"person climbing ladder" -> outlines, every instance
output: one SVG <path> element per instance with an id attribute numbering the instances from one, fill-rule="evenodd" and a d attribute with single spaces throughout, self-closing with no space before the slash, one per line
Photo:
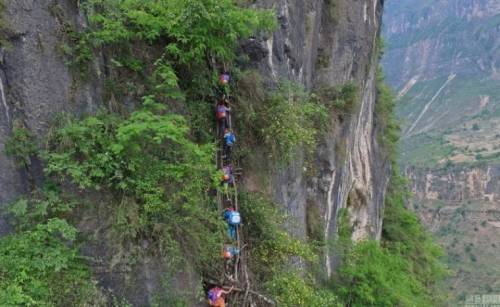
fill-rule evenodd
<path id="1" fill-rule="evenodd" d="M 229 129 L 225 129 L 225 132 L 223 138 L 224 139 L 223 146 L 223 159 L 225 163 L 229 163 L 231 159 L 232 149 L 236 141 L 236 138 L 233 132 Z"/>
<path id="2" fill-rule="evenodd" d="M 232 150 L 236 140 L 235 134 L 231 129 L 231 117 L 232 111 L 229 105 L 229 87 L 230 77 L 225 67 L 224 73 L 219 76 L 219 88 L 221 91 L 221 98 L 217 103 L 216 107 L 217 133 L 217 138 L 221 147 L 217 154 L 217 165 L 222 170 L 221 188 L 218 193 L 223 193 L 222 197 L 218 197 L 219 207 L 223 212 L 223 218 L 226 223 L 228 228 L 227 232 L 228 238 L 223 246 L 224 271 L 222 275 L 222 279 L 217 282 L 222 284 L 224 279 L 232 283 L 241 283 L 238 279 L 238 271 L 241 270 L 240 265 L 241 244 L 238 229 L 241 225 L 241 216 L 238 210 L 238 205 L 236 185 L 233 169 L 233 157 Z M 222 289 L 221 285 L 208 290 L 208 295 L 210 306 L 220 306 L 225 307 L 225 298 L 222 296 L 228 294 L 233 290 L 233 286 L 228 292 Z"/>
<path id="3" fill-rule="evenodd" d="M 226 71 L 220 75 L 219 78 L 219 82 L 220 86 L 225 87 L 227 87 L 229 85 L 230 77 L 229 73 Z"/>
<path id="4" fill-rule="evenodd" d="M 239 212 L 233 207 L 228 207 L 224 212 L 224 219 L 227 223 L 228 227 L 228 237 L 234 241 L 238 240 L 237 235 L 237 227 L 240 225 L 241 221 L 241 216 Z"/>
<path id="5" fill-rule="evenodd" d="M 234 266 L 237 264 L 237 257 L 240 253 L 240 249 L 232 245 L 228 244 L 224 246 L 223 251 L 224 265 L 225 277 L 229 279 L 232 283 L 233 282 L 235 281 L 233 271 Z"/>
<path id="6" fill-rule="evenodd" d="M 223 137 L 225 129 L 230 128 L 230 121 L 229 119 L 231 108 L 228 106 L 229 104 L 228 100 L 224 94 L 222 98 L 217 104 L 216 107 L 216 115 L 217 121 L 218 135 L 219 137 Z"/>
<path id="7" fill-rule="evenodd" d="M 222 288 L 218 286 L 211 288 L 208 292 L 208 298 L 210 306 L 219 307 L 225 307 L 225 300 L 224 295 L 231 293 L 234 287 L 232 287 L 227 291 Z"/>

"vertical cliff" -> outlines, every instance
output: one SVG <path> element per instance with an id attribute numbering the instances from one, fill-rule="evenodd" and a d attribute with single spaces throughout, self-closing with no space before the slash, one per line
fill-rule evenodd
<path id="1" fill-rule="evenodd" d="M 49 124 L 60 112 L 81 113 L 90 113 L 96 110 L 100 100 L 100 89 L 102 85 L 97 77 L 90 82 L 79 82 L 65 63 L 66 59 L 61 51 L 62 46 L 67 43 L 65 34 L 68 27 L 80 28 L 85 26 L 85 20 L 74 1 L 8 1 L 2 19 L 6 25 L 6 30 L 2 31 L 6 42 L 1 46 L 0 59 L 1 96 L 0 139 L 0 203 L 5 204 L 28 190 L 27 174 L 16 169 L 12 160 L 6 157 L 3 149 L 12 127 L 16 122 L 20 122 L 37 136 L 41 137 L 46 134 Z M 34 169 L 36 177 L 41 178 L 40 169 Z"/>
<path id="2" fill-rule="evenodd" d="M 273 168 L 270 188 L 257 185 L 257 189 L 268 190 L 290 216 L 289 231 L 299 238 L 308 238 L 311 227 L 320 227 L 327 241 L 335 237 L 338 225 L 338 216 L 341 209 L 347 208 L 355 240 L 366 238 L 380 238 L 382 221 L 384 196 L 389 177 L 389 163 L 379 143 L 375 115 L 376 93 L 376 73 L 378 65 L 377 40 L 380 32 L 383 0 L 316 0 L 310 1 L 288 0 L 257 1 L 256 6 L 275 9 L 278 20 L 278 29 L 272 36 L 243 41 L 240 49 L 250 57 L 250 66 L 260 70 L 270 85 L 282 79 L 288 79 L 301 84 L 310 91 L 353 83 L 358 90 L 356 104 L 350 111 L 340 114 L 331 114 L 332 128 L 325 132 L 313 158 L 314 175 L 310 175 L 301 155 L 288 166 Z M 78 30 L 86 27 L 86 21 L 77 1 L 61 0 L 24 1 L 8 1 L 3 17 L 10 25 L 5 37 L 9 43 L 1 48 L 0 75 L 1 80 L 0 155 L 0 204 L 4 205 L 28 190 L 28 177 L 25 170 L 17 170 L 12 159 L 4 154 L 3 149 L 15 121 L 21 122 L 40 140 L 46 134 L 50 123 L 61 111 L 78 114 L 93 113 L 103 102 L 103 84 L 99 59 L 93 65 L 94 77 L 82 80 L 65 64 L 66 58 L 61 49 L 67 42 L 68 27 Z M 141 284 L 129 296 L 139 297 L 136 302 L 150 301 L 148 297 L 160 280 L 155 271 L 155 262 L 152 260 L 136 269 L 133 281 L 106 271 L 98 272 L 99 278 L 113 287 L 120 288 L 117 284 L 129 284 L 121 290 L 130 291 L 134 282 Z M 81 228 L 90 232 L 99 228 L 100 214 L 107 213 L 97 211 L 90 214 L 82 214 Z M 101 245 L 88 247 L 86 253 L 119 262 L 105 249 L 110 247 L 105 242 Z M 324 263 L 329 275 L 336 263 L 332 251 L 326 251 Z M 258 169 L 250 169 L 245 179 L 249 187 Z M 40 168 L 33 168 L 33 177 L 41 178 Z M 106 236 L 96 230 L 95 235 L 106 241 Z"/>
<path id="3" fill-rule="evenodd" d="M 379 147 L 374 119 L 374 109 L 376 100 L 375 77 L 378 62 L 376 46 L 380 29 L 383 1 L 279 1 L 274 4 L 277 8 L 280 29 L 265 41 L 247 42 L 244 47 L 248 50 L 261 50 L 256 66 L 275 82 L 282 78 L 287 78 L 301 83 L 309 90 L 342 85 L 352 81 L 358 88 L 358 104 L 349 115 L 339 119 L 338 114 L 333 116 L 334 128 L 323 139 L 315 157 L 314 164 L 320 172 L 312 177 L 305 175 L 303 161 L 296 161 L 286 169 L 278 169 L 274 175 L 272 189 L 276 199 L 285 209 L 295 222 L 290 228 L 299 238 L 307 235 L 307 224 L 308 210 L 321 212 L 321 220 L 308 219 L 313 223 L 321 223 L 327 241 L 335 236 L 339 210 L 348 207 L 351 222 L 354 226 L 353 239 L 358 240 L 364 238 L 379 238 L 381 230 L 384 194 L 388 182 L 389 166 Z M 332 264 L 327 253 L 326 267 L 330 275 Z"/>

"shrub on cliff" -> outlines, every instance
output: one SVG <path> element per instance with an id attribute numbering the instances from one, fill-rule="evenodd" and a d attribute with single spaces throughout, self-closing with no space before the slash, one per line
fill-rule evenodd
<path id="1" fill-rule="evenodd" d="M 239 79 L 236 87 L 237 91 L 237 107 L 239 111 L 237 118 L 238 130 L 246 142 L 247 150 L 257 145 L 264 145 L 265 152 L 274 161 L 285 164 L 292 160 L 300 149 L 305 149 L 306 153 L 310 153 L 315 150 L 319 135 L 325 130 L 328 115 L 325 106 L 305 91 L 301 86 L 288 82 L 282 82 L 273 90 L 268 90 L 264 88 L 262 77 L 255 71 L 247 71 Z"/>
<path id="2" fill-rule="evenodd" d="M 444 252 L 425 229 L 415 214 L 405 207 L 409 194 L 406 178 L 399 174 L 400 170 L 396 167 L 394 168 L 386 198 L 384 220 L 382 234 L 384 246 L 394 254 L 408 261 L 409 271 L 413 277 L 422 285 L 418 296 L 425 298 L 431 305 L 436 306 L 444 305 L 447 295 L 443 288 L 443 280 L 449 273 L 447 268 L 443 261 Z"/>
<path id="3" fill-rule="evenodd" d="M 47 162 L 46 172 L 63 183 L 72 183 L 89 193 L 98 189 L 110 199 L 104 206 L 114 206 L 117 215 L 123 206 L 138 211 L 138 218 L 116 226 L 123 227 L 124 242 L 145 238 L 154 241 L 162 255 L 178 255 L 176 259 L 188 261 L 201 270 L 213 267 L 209 264 L 219 255 L 219 244 L 222 240 L 222 224 L 217 217 L 212 197 L 208 194 L 216 185 L 218 174 L 212 162 L 215 147 L 211 144 L 199 145 L 192 142 L 189 138 L 189 129 L 184 118 L 179 115 L 165 113 L 165 107 L 147 98 L 142 109 L 134 112 L 125 118 L 105 112 L 82 120 L 72 120 L 55 131 L 49 141 L 49 151 L 46 156 Z M 189 250 L 192 257 L 180 257 L 181 250 Z"/>
<path id="4" fill-rule="evenodd" d="M 71 204 L 62 200 L 54 192 L 40 193 L 33 194 L 31 200 L 22 199 L 11 205 L 9 210 L 15 223 L 15 231 L 0 239 L 0 306 L 75 306 L 90 305 L 97 306 L 104 305 L 104 299 L 98 289 L 84 258 L 80 256 L 76 245 L 77 233 L 76 228 L 69 224 L 63 217 L 71 208 Z"/>
<path id="5" fill-rule="evenodd" d="M 269 293 L 278 302 L 279 306 L 291 307 L 300 306 L 315 306 L 320 307 L 327 306 L 336 307 L 338 300 L 334 293 L 325 288 L 307 273 L 291 270 L 290 263 L 291 258 L 294 262 L 307 263 L 317 263 L 318 259 L 311 246 L 291 236 L 284 227 L 286 217 L 280 214 L 276 204 L 268 200 L 262 195 L 243 193 L 240 197 L 240 209 L 246 221 L 243 233 L 248 251 L 248 266 L 252 273 L 252 282 L 259 290 Z"/>

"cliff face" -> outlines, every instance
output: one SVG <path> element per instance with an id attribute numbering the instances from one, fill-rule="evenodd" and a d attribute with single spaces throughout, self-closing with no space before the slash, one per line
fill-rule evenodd
<path id="1" fill-rule="evenodd" d="M 457 167 L 446 170 L 427 170 L 411 168 L 407 170 L 407 174 L 411 180 L 413 192 L 415 192 L 414 207 L 428 229 L 434 233 L 447 252 L 449 265 L 456 272 L 449 282 L 451 290 L 460 297 L 465 294 L 484 293 L 497 293 L 500 289 L 500 284 L 496 276 L 500 273 L 497 261 L 498 250 L 500 246 L 500 166 L 486 166 L 470 168 Z"/>
<path id="2" fill-rule="evenodd" d="M 469 200 L 478 200 L 492 203 L 496 203 L 500 202 L 500 166 L 483 166 L 485 167 L 461 168 L 453 169 L 452 171 L 438 170 L 408 169 L 408 176 L 412 183 L 414 194 L 418 200 L 438 200 L 451 203 L 460 203 Z"/>
<path id="3" fill-rule="evenodd" d="M 92 82 L 76 83 L 59 50 L 63 41 L 63 21 L 58 14 L 62 14 L 67 18 L 77 27 L 81 27 L 85 25 L 84 19 L 73 1 L 8 1 L 3 18 L 8 25 L 7 38 L 9 45 L 1 48 L 0 57 L 1 98 L 2 102 L 0 106 L 0 204 L 5 204 L 26 191 L 28 183 L 26 174 L 17 171 L 12 161 L 4 155 L 4 145 L 10 133 L 13 122 L 20 119 L 24 121 L 29 129 L 37 136 L 43 136 L 46 132 L 50 122 L 59 112 L 81 113 L 95 111 L 100 98 L 100 83 L 98 79 Z M 36 177 L 41 177 L 40 171 L 36 170 Z M 63 12 L 56 11 L 56 4 Z M 2 221 L 0 233 L 5 226 Z"/>
<path id="4" fill-rule="evenodd" d="M 332 239 L 336 232 L 339 209 L 348 207 L 351 222 L 354 226 L 353 239 L 358 240 L 364 238 L 380 238 L 384 195 L 388 180 L 388 166 L 378 146 L 374 123 L 375 89 L 375 74 L 377 67 L 376 43 L 380 29 L 383 1 L 370 1 L 280 1 L 276 3 L 280 29 L 269 40 L 249 43 L 245 46 L 247 50 L 262 50 L 261 57 L 256 66 L 274 81 L 284 77 L 301 83 L 308 89 L 340 85 L 353 81 L 359 88 L 359 107 L 343 121 L 337 121 L 334 129 L 329 132 L 318 149 L 314 163 L 319 171 L 313 178 L 304 176 L 304 161 L 295 161 L 288 169 L 276 171 L 271 189 L 278 203 L 282 204 L 292 220 L 289 228 L 297 237 L 306 237 L 308 221 L 322 224 L 326 240 Z M 324 262 L 329 275 L 334 264 L 329 252 Z M 307 217 L 317 210 L 322 214 L 320 220 L 312 221 Z"/>
<path id="5" fill-rule="evenodd" d="M 247 53 L 252 61 L 251 65 L 257 68 L 273 82 L 286 78 L 301 83 L 310 90 L 324 86 L 336 86 L 351 81 L 359 87 L 359 106 L 342 120 L 336 119 L 335 128 L 328 132 L 317 151 L 314 162 L 317 172 L 316 176 L 305 176 L 304 162 L 299 159 L 286 168 L 275 171 L 270 189 L 276 200 L 292 218 L 289 229 L 295 236 L 305 238 L 311 223 L 320 224 L 327 239 L 335 237 L 339 210 L 348 207 L 354 228 L 353 239 L 380 238 L 384 195 L 389 176 L 389 167 L 377 142 L 377 133 L 374 121 L 374 110 L 376 98 L 375 77 L 377 66 L 376 43 L 380 28 L 383 0 L 349 1 L 316 0 L 312 1 L 286 0 L 273 1 L 261 0 L 255 5 L 276 9 L 280 27 L 270 38 L 250 40 L 242 43 L 242 50 Z M 47 132 L 49 122 L 61 111 L 81 114 L 94 112 L 101 101 L 102 83 L 98 75 L 89 82 L 75 79 L 57 48 L 65 41 L 61 13 L 77 28 L 85 27 L 85 19 L 75 1 L 66 0 L 8 1 L 5 17 L 11 28 L 9 39 L 11 47 L 2 49 L 0 73 L 4 98 L 1 105 L 0 130 L 0 203 L 3 205 L 27 191 L 27 175 L 15 169 L 12 159 L 5 156 L 3 149 L 15 119 L 21 119 L 38 138 Z M 145 294 L 155 287 L 148 284 L 154 262 L 145 264 L 145 271 L 140 274 Z M 82 218 L 82 228 L 91 229 L 98 220 L 95 216 Z M 110 284 L 123 282 L 102 271 L 99 275 Z M 329 274 L 335 264 L 327 252 L 325 266 Z M 89 253 L 102 252 L 105 247 L 89 248 Z M 319 212 L 319 219 L 310 220 L 311 212 Z M 96 71 L 100 72 L 99 63 L 95 63 Z M 35 175 L 41 177 L 39 170 Z"/>

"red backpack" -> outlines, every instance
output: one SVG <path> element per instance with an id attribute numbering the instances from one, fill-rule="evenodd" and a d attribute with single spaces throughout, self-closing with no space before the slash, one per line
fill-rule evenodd
<path id="1" fill-rule="evenodd" d="M 216 113 L 217 119 L 221 119 L 226 117 L 226 107 L 223 105 L 221 104 L 217 106 L 217 111 Z"/>
<path id="2" fill-rule="evenodd" d="M 221 75 L 220 75 L 219 79 L 219 83 L 222 85 L 227 85 L 229 82 L 230 78 L 229 74 L 225 73 Z"/>

